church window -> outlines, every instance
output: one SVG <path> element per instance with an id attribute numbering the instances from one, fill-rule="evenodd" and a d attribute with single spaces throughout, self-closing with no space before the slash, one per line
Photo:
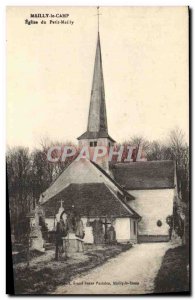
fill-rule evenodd
<path id="1" fill-rule="evenodd" d="M 160 220 L 157 221 L 157 226 L 160 227 L 162 226 L 162 221 Z"/>
<path id="2" fill-rule="evenodd" d="M 96 147 L 97 145 L 97 141 L 91 141 L 90 143 L 90 147 Z"/>

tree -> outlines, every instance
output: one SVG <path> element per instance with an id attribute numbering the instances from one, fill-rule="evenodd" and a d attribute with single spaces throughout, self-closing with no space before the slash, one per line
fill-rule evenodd
<path id="1" fill-rule="evenodd" d="M 184 142 L 184 135 L 182 131 L 178 128 L 172 130 L 169 137 L 169 146 L 171 150 L 172 157 L 176 162 L 177 171 L 178 185 L 181 195 L 183 201 L 189 201 L 188 197 L 189 189 L 189 149 L 188 145 Z"/>
<path id="2" fill-rule="evenodd" d="M 9 204 L 11 224 L 12 231 L 17 235 L 18 224 L 21 218 L 21 215 L 25 215 L 30 209 L 31 202 L 29 196 L 31 193 L 31 187 L 29 183 L 30 176 L 31 170 L 31 164 L 30 159 L 29 152 L 28 148 L 20 147 L 17 147 L 10 149 L 9 147 L 6 158 L 7 166 L 8 190 L 9 194 Z"/>

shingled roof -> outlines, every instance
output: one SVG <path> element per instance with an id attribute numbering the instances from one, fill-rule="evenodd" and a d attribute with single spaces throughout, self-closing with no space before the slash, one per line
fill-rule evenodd
<path id="1" fill-rule="evenodd" d="M 89 183 L 87 184 L 71 184 L 53 197 L 43 204 L 47 216 L 49 215 L 53 216 L 57 213 L 60 206 L 60 201 L 63 200 L 64 202 L 64 208 L 67 212 L 73 208 L 82 216 L 99 217 L 128 217 L 139 218 L 141 217 L 122 200 L 117 196 L 116 192 L 110 189 L 106 184 L 102 183 Z"/>
<path id="2" fill-rule="evenodd" d="M 103 169 L 97 164 L 95 162 L 91 161 L 92 164 L 106 176 L 109 180 L 110 181 L 123 193 L 126 198 L 127 201 L 131 200 L 135 200 L 135 197 L 132 195 L 123 187 L 112 177 Z"/>
<path id="3" fill-rule="evenodd" d="M 149 161 L 145 162 L 135 162 L 126 164 L 124 163 L 120 163 L 112 166 L 112 172 L 115 179 L 118 183 L 128 190 L 134 190 L 155 189 L 174 188 L 175 184 L 174 180 L 175 172 L 175 165 L 174 161 Z"/>

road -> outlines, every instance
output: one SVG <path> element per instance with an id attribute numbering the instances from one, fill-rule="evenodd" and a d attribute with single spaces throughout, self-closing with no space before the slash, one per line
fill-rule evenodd
<path id="1" fill-rule="evenodd" d="M 91 270 L 91 271 L 84 275 L 75 277 L 70 283 L 58 287 L 54 293 L 55 294 L 137 294 L 152 293 L 154 286 L 154 280 L 159 269 L 164 255 L 167 250 L 173 246 L 169 243 L 147 243 L 143 244 L 137 244 L 127 251 L 122 253 L 115 258 L 111 259 L 103 265 Z"/>

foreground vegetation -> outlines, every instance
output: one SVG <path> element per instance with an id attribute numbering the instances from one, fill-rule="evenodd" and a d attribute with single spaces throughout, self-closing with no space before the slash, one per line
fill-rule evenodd
<path id="1" fill-rule="evenodd" d="M 108 260 L 108 259 L 116 256 L 122 252 L 127 250 L 131 248 L 131 244 L 119 244 L 115 245 L 104 245 L 100 246 L 90 245 L 85 245 L 85 249 L 84 253 L 77 253 L 73 254 L 66 260 L 62 258 L 60 261 L 55 261 L 54 258 L 55 255 L 54 250 L 46 251 L 48 252 L 37 257 L 30 262 L 30 266 L 28 268 L 26 263 L 19 263 L 14 265 L 14 277 L 15 293 L 16 295 L 25 294 L 46 294 L 54 292 L 56 287 L 59 285 L 62 285 L 69 282 L 74 276 L 83 274 L 89 270 L 98 266 L 102 264 Z"/>
<path id="2" fill-rule="evenodd" d="M 163 259 L 160 270 L 159 271 L 155 280 L 155 287 L 154 292 L 157 293 L 168 293 L 189 292 L 189 271 L 187 265 L 188 267 L 189 261 L 189 254 L 187 248 L 184 246 L 180 246 L 175 248 L 174 248 L 167 251 Z"/>

